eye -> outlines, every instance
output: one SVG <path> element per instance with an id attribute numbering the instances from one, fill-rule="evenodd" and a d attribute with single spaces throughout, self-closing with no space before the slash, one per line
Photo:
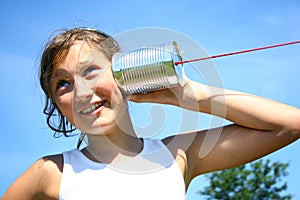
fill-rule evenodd
<path id="1" fill-rule="evenodd" d="M 57 90 L 68 87 L 70 84 L 70 82 L 65 80 L 61 80 L 57 82 L 56 86 L 56 90 Z"/>
<path id="2" fill-rule="evenodd" d="M 83 72 L 83 76 L 86 76 L 90 75 L 97 70 L 99 69 L 95 66 L 90 66 L 86 68 L 86 70 L 85 68 Z"/>

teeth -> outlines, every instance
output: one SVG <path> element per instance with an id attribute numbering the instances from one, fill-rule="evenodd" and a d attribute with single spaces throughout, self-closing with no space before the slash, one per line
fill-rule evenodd
<path id="1" fill-rule="evenodd" d="M 92 105 L 89 107 L 83 110 L 82 113 L 85 114 L 90 112 L 103 105 L 103 101 L 102 103 L 97 103 L 93 105 Z"/>

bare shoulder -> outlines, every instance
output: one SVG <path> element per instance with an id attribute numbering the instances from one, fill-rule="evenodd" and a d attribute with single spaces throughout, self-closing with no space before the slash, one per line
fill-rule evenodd
<path id="1" fill-rule="evenodd" d="M 194 132 L 189 132 L 172 136 L 166 138 L 161 141 L 165 144 L 172 154 L 176 162 L 181 170 L 183 176 L 187 187 L 189 185 L 193 178 L 192 174 L 191 174 L 189 169 L 191 164 L 190 163 L 192 159 L 190 157 L 189 153 L 191 150 L 192 146 L 194 146 L 195 140 L 199 140 L 198 141 L 197 143 L 201 143 L 200 140 L 202 140 L 201 134 L 201 131 L 198 131 Z"/>
<path id="2" fill-rule="evenodd" d="M 46 156 L 40 159 L 45 166 L 43 167 L 47 167 L 47 168 L 43 170 L 51 169 L 49 170 L 54 169 L 56 170 L 54 171 L 60 170 L 58 171 L 62 173 L 63 167 L 63 158 L 62 154 L 55 154 L 57 155 L 52 155 Z M 49 167 L 51 168 L 48 168 Z"/>
<path id="3" fill-rule="evenodd" d="M 63 164 L 63 158 L 61 154 L 57 155 L 46 156 L 38 160 L 26 171 L 10 186 L 2 198 L 2 200 L 15 199 L 58 199 L 60 183 L 62 174 Z"/>

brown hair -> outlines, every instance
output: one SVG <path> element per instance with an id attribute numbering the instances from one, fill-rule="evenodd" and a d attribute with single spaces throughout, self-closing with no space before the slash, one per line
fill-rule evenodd
<path id="1" fill-rule="evenodd" d="M 62 62 L 65 58 L 70 48 L 74 43 L 76 41 L 84 41 L 93 46 L 99 48 L 111 61 L 113 54 L 119 52 L 119 45 L 112 37 L 105 33 L 94 29 L 86 28 L 73 28 L 65 31 L 55 37 L 48 42 L 45 47 L 41 58 L 40 67 L 40 75 L 39 73 L 40 83 L 41 87 L 45 93 L 45 97 L 46 99 L 44 108 L 43 113 L 47 115 L 47 125 L 55 132 L 53 136 L 58 137 L 62 134 L 67 137 L 75 134 L 70 134 L 77 129 L 62 115 L 62 114 L 57 106 L 54 101 L 50 81 L 51 77 L 54 66 Z M 77 146 L 79 147 L 82 141 L 79 141 Z"/>

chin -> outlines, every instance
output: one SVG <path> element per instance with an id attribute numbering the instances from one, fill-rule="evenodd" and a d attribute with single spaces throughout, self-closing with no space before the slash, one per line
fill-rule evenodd
<path id="1" fill-rule="evenodd" d="M 101 121 L 102 122 L 96 121 L 94 123 L 87 127 L 86 127 L 84 132 L 88 134 L 97 135 L 106 135 L 111 133 L 116 131 L 113 131 L 117 129 L 117 126 L 114 121 L 105 122 Z"/>
<path id="2" fill-rule="evenodd" d="M 107 135 L 112 133 L 116 133 L 121 130 L 123 120 L 121 121 L 114 117 L 117 116 L 114 112 L 103 112 L 103 114 L 97 117 L 93 118 L 86 118 L 78 119 L 77 122 L 77 126 L 79 130 L 84 133 L 92 135 Z M 119 112 L 119 116 L 122 116 L 122 112 L 121 115 Z"/>

